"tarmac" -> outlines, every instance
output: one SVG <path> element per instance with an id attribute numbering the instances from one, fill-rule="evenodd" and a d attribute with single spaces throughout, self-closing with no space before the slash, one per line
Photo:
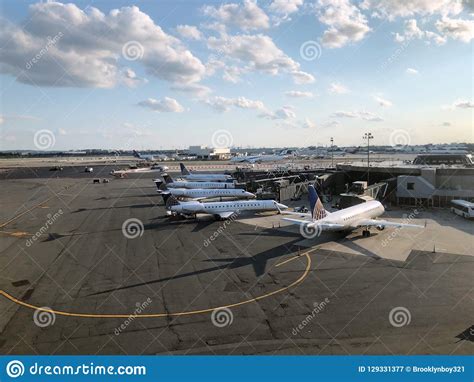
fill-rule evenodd
<path id="1" fill-rule="evenodd" d="M 203 215 L 197 220 L 175 220 L 168 217 L 149 174 L 97 184 L 92 183 L 93 178 L 109 178 L 110 166 L 96 165 L 93 174 L 87 174 L 78 166 L 51 173 L 47 168 L 13 168 L 1 179 L 0 242 L 0 353 L 5 354 L 387 354 L 472 354 L 474 337 L 473 272 L 473 223 L 443 210 L 420 211 L 413 216 L 413 210 L 389 210 L 383 218 L 426 224 L 426 229 L 373 231 L 371 238 L 363 238 L 361 233 L 322 235 L 313 239 L 303 239 L 297 229 L 284 224 L 277 214 L 243 215 L 227 221 L 216 221 Z"/>

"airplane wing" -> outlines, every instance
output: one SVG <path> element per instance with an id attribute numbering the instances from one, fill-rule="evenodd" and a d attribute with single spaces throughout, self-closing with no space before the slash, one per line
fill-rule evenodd
<path id="1" fill-rule="evenodd" d="M 284 215 L 288 215 L 299 216 L 303 218 L 306 217 L 311 218 L 311 213 L 307 212 L 308 213 L 303 212 L 299 212 L 283 210 L 280 210 L 280 213 Z"/>
<path id="2" fill-rule="evenodd" d="M 304 220 L 289 218 L 283 218 L 282 220 L 288 221 L 292 223 L 292 224 L 296 224 L 302 226 L 307 226 L 313 228 L 320 227 L 318 228 L 322 231 L 337 231 L 342 230 L 346 227 L 345 226 L 340 224 L 330 223 L 321 222 Z"/>
<path id="3" fill-rule="evenodd" d="M 426 224 L 425 226 L 412 224 L 408 224 L 396 222 L 392 222 L 384 220 L 370 219 L 365 219 L 357 222 L 356 225 L 357 227 L 368 226 L 383 226 L 401 228 L 407 227 L 408 228 L 425 228 Z"/>
<path id="4" fill-rule="evenodd" d="M 218 213 L 219 216 L 224 219 L 228 218 L 237 212 L 235 211 L 226 211 L 228 212 L 224 212 Z"/>

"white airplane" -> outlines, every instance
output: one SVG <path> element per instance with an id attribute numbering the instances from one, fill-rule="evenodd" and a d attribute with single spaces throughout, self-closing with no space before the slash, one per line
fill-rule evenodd
<path id="1" fill-rule="evenodd" d="M 198 173 L 192 173 L 187 169 L 183 163 L 180 163 L 181 172 L 183 176 L 186 180 L 192 181 L 211 182 L 224 182 L 232 180 L 232 176 L 225 174 Z"/>
<path id="2" fill-rule="evenodd" d="M 255 199 L 256 195 L 239 188 L 227 189 L 200 189 L 174 188 L 168 189 L 165 185 L 161 183 L 155 182 L 159 194 L 162 195 L 164 200 L 166 201 L 166 195 L 170 194 L 176 197 L 189 199 L 194 200 L 200 200 L 214 198 L 226 198 L 249 199 Z"/>
<path id="3" fill-rule="evenodd" d="M 293 150 L 286 149 L 282 151 L 278 154 L 272 154 L 268 155 L 264 154 L 251 156 L 243 155 L 236 156 L 230 159 L 230 163 L 250 163 L 273 162 L 282 160 L 287 159 L 293 156 L 297 153 Z"/>
<path id="4" fill-rule="evenodd" d="M 166 201 L 166 206 L 170 214 L 195 217 L 199 213 L 210 214 L 219 219 L 226 219 L 243 211 L 277 211 L 279 212 L 288 208 L 288 207 L 273 200 L 256 200 L 250 201 L 246 200 L 234 201 L 201 203 L 197 201 L 179 202 L 173 195 L 169 195 Z"/>
<path id="5" fill-rule="evenodd" d="M 146 161 L 155 161 L 164 160 L 168 159 L 168 157 L 164 155 L 155 155 L 157 156 L 145 154 L 141 154 L 135 150 L 133 150 L 133 156 L 136 158 Z"/>
<path id="6" fill-rule="evenodd" d="M 300 225 L 301 228 L 320 233 L 324 231 L 350 231 L 364 226 L 363 237 L 370 237 L 370 227 L 375 227 L 379 230 L 383 230 L 386 227 L 392 227 L 401 228 L 405 227 L 414 228 L 424 228 L 424 226 L 392 222 L 385 220 L 374 219 L 383 214 L 385 210 L 382 204 L 378 201 L 374 200 L 359 204 L 331 213 L 325 209 L 317 194 L 313 184 L 308 187 L 310 207 L 310 213 L 302 213 L 282 211 L 282 214 L 290 214 L 302 216 L 311 218 L 308 220 L 304 220 L 289 218 L 283 218 L 283 220 Z"/>
<path id="7" fill-rule="evenodd" d="M 235 188 L 235 183 L 231 182 L 203 182 L 181 181 L 177 181 L 173 180 L 171 176 L 167 174 L 162 174 L 163 178 L 168 188 L 186 188 L 193 189 L 191 188 L 212 189 L 231 189 Z M 162 182 L 161 180 L 155 178 L 154 182 L 157 183 Z"/>
<path id="8" fill-rule="evenodd" d="M 154 165 L 149 167 L 133 168 L 121 170 L 113 170 L 109 173 L 114 176 L 124 177 L 128 174 L 143 173 L 163 173 L 167 171 L 168 167 L 167 166 L 159 165 Z"/>

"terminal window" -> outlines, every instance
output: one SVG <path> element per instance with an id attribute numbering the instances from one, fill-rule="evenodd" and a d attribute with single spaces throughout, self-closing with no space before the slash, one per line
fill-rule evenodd
<path id="1" fill-rule="evenodd" d="M 414 188 L 414 183 L 410 183 L 412 182 L 408 183 L 407 184 L 407 190 L 414 190 L 415 186 Z"/>

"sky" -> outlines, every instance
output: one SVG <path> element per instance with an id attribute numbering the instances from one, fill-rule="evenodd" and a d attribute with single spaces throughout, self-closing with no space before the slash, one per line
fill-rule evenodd
<path id="1" fill-rule="evenodd" d="M 194 0 L 98 1 L 93 0 L 70 2 L 2 0 L 0 4 L 0 150 L 29 149 L 66 150 L 92 148 L 117 149 L 176 149 L 194 145 L 246 147 L 304 147 L 312 145 L 329 145 L 330 137 L 339 146 L 362 146 L 365 131 L 374 134 L 372 144 L 381 145 L 472 142 L 474 5 L 472 0 L 332 0 L 200 1 Z"/>

